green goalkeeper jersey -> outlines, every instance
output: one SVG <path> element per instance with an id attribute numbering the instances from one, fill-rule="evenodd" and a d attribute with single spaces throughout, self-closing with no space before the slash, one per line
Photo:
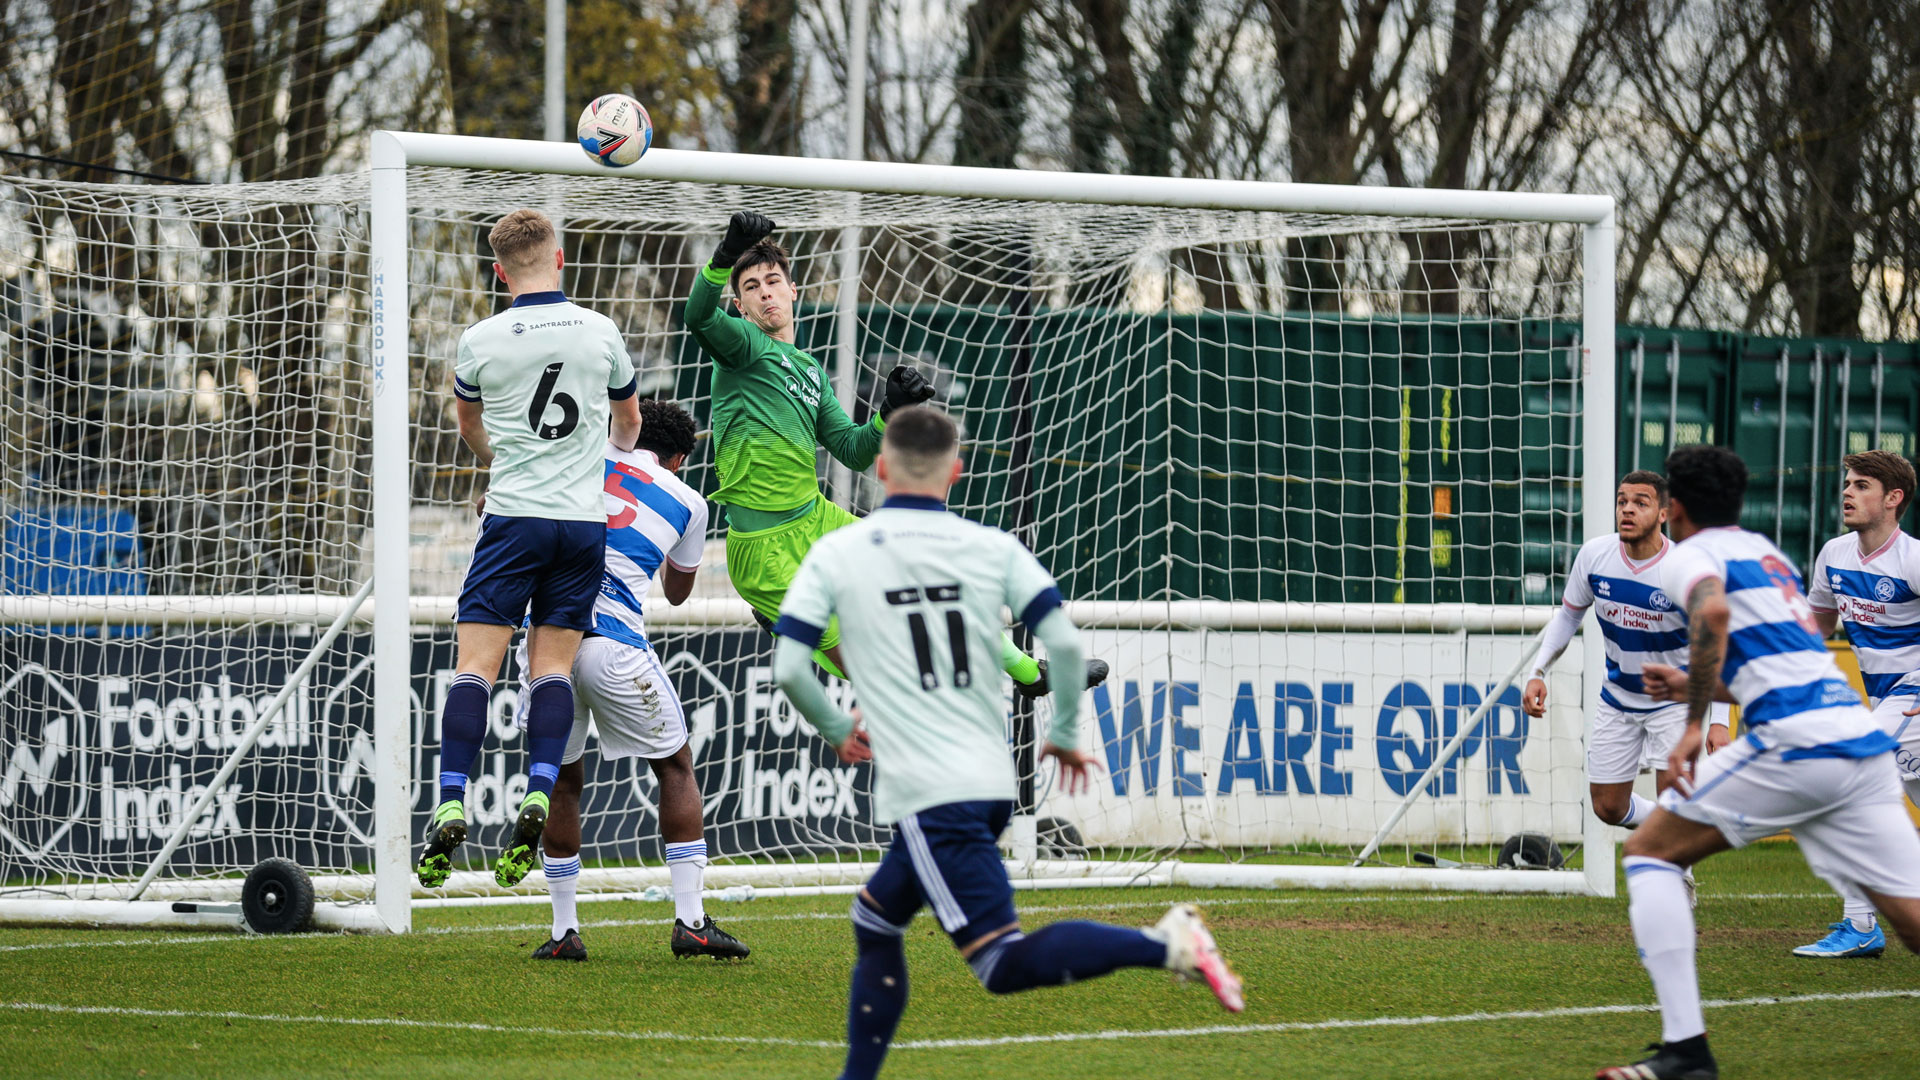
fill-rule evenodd
<path id="1" fill-rule="evenodd" d="M 722 290 L 730 272 L 707 266 L 697 278 L 685 308 L 685 324 L 696 341 L 712 360 L 712 430 L 720 487 L 710 498 L 721 504 L 764 513 L 792 511 L 819 498 L 815 446 L 824 446 L 835 459 L 857 472 L 870 466 L 881 444 L 883 424 L 878 418 L 866 425 L 854 425 L 839 403 L 823 366 L 799 347 L 777 340 L 746 319 L 729 315 L 722 307 Z"/>

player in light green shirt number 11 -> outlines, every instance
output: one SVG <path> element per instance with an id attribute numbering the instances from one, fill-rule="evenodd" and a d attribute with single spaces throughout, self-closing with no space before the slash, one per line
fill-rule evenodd
<path id="1" fill-rule="evenodd" d="M 851 908 L 857 952 L 850 993 L 845 1080 L 876 1076 L 906 1004 L 909 984 L 901 939 L 920 907 L 928 906 L 985 988 L 997 994 L 1068 984 L 1128 967 L 1166 968 L 1204 980 L 1227 1010 L 1243 1010 L 1241 987 L 1194 907 L 1178 903 L 1153 928 L 1142 930 L 1085 921 L 1056 922 L 1025 936 L 1014 911 L 1012 887 L 995 842 L 1011 818 L 1017 783 L 1007 744 L 1005 698 L 994 662 L 1004 605 L 1032 629 L 1060 670 L 1077 670 L 1083 650 L 1052 577 L 1014 536 L 948 513 L 944 499 L 960 472 L 957 426 L 944 412 L 922 405 L 893 411 L 876 466 L 889 498 L 874 514 L 815 540 L 787 592 L 776 631 L 775 676 L 790 700 L 847 762 L 873 761 L 875 819 L 896 825 L 895 840 Z M 1068 684 L 1054 690 L 1055 713 L 1041 753 L 1060 770 L 1056 791 L 1070 796 L 1090 787 L 1095 757 L 1079 748 L 1080 686 Z M 810 655 L 837 616 L 842 648 L 868 730 L 834 706 L 815 677 Z"/>

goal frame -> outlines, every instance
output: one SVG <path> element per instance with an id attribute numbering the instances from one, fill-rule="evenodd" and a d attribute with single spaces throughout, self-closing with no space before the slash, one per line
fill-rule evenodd
<path id="1" fill-rule="evenodd" d="M 1615 457 L 1615 205 L 1609 195 L 1421 189 L 1092 174 L 741 154 L 656 148 L 634 165 L 617 169 L 589 160 L 571 144 L 380 130 L 371 135 L 372 485 L 373 541 L 376 794 L 374 890 L 378 922 L 395 932 L 410 930 L 412 897 L 407 728 L 413 610 L 407 532 L 390 524 L 408 520 L 410 492 L 408 457 L 410 374 L 407 171 L 410 166 L 895 194 L 1174 208 L 1468 219 L 1574 225 L 1581 227 L 1582 535 L 1588 539 L 1611 530 Z M 1219 884 L 1577 892 L 1611 897 L 1615 890 L 1613 830 L 1583 814 L 1584 872 L 1353 867 L 1183 867 L 1174 878 L 1195 885 L 1227 871 Z M 1489 620 L 1466 605 L 1374 605 L 1338 614 L 1306 604 L 1212 604 L 1201 602 L 1071 605 L 1082 627 L 1141 625 L 1261 629 L 1340 629 L 1359 617 L 1367 627 L 1463 627 Z M 1593 715 L 1602 667 L 1600 635 L 1585 631 L 1583 715 Z M 1537 631 L 1552 608 L 1499 611 L 1510 630 Z M 852 349 L 840 349 L 833 382 L 843 390 L 852 384 Z M 711 624 L 744 614 L 714 604 L 696 619 Z"/>

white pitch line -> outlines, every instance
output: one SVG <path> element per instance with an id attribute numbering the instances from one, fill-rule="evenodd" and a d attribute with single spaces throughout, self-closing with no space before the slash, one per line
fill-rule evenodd
<path id="1" fill-rule="evenodd" d="M 893 1049 L 934 1049 L 1153 1038 L 1168 1038 L 1222 1035 L 1303 1032 L 1384 1027 L 1412 1027 L 1444 1024 L 1565 1018 L 1658 1012 L 1658 1004 L 1618 1004 L 1547 1009 L 1406 1017 L 1383 1017 L 1245 1025 L 1229 1025 L 1174 1029 L 1052 1033 L 960 1039 L 905 1040 L 894 1044 Z M 1899 998 L 1920 998 L 1920 988 L 1846 993 L 1819 993 L 1782 997 L 1703 1000 L 1702 1008 L 1714 1009 Z"/>
<path id="2" fill-rule="evenodd" d="M 1328 896 L 1285 897 L 1193 898 L 1186 901 L 1206 910 L 1237 905 L 1265 905 L 1278 906 L 1320 904 L 1460 903 L 1471 901 L 1528 900 L 1555 899 L 1528 894 L 1405 895 L 1340 897 Z M 0 946 L 0 953 L 61 949 L 242 942 L 337 941 L 348 935 L 321 933 L 294 935 L 227 934 L 189 935 L 94 941 L 45 942 Z M 1018 907 L 1019 915 L 1093 911 L 1167 908 L 1174 901 L 1126 901 Z M 550 922 L 429 927 L 413 932 L 419 935 L 445 935 L 495 932 L 512 933 L 550 929 Z M 842 920 L 848 918 L 844 910 L 773 914 L 744 914 L 728 917 L 730 923 Z M 1700 902 L 1762 901 L 1832 899 L 1833 893 L 1792 893 L 1700 894 Z M 673 918 L 595 920 L 582 923 L 581 929 L 673 925 Z"/>
<path id="3" fill-rule="evenodd" d="M 196 1019 L 369 1027 L 390 1027 L 527 1036 L 594 1037 L 634 1041 L 745 1044 L 844 1050 L 844 1041 L 808 1040 L 758 1036 L 728 1036 L 601 1029 L 573 1029 L 374 1017 L 334 1017 L 313 1015 L 253 1014 L 231 1011 L 163 1010 L 108 1006 L 75 1006 L 34 1002 L 0 1002 L 0 1007 L 28 1012 L 169 1019 Z"/>
<path id="4" fill-rule="evenodd" d="M 1658 1012 L 1658 1005 L 1637 1003 L 1443 1015 L 1405 1016 L 1143 1030 L 1118 1029 L 1090 1032 L 1064 1032 L 976 1038 L 903 1040 L 892 1045 L 895 1050 L 982 1048 L 1033 1044 L 1282 1033 L 1584 1017 Z M 243 1013 L 236 1011 L 160 1010 L 113 1006 L 83 1006 L 36 1002 L 0 1002 L 0 1007 L 25 1012 L 162 1019 L 216 1020 L 365 1027 L 387 1027 L 527 1036 L 589 1037 L 621 1040 L 762 1045 L 831 1050 L 843 1049 L 842 1041 L 755 1036 L 700 1035 L 680 1033 L 519 1026 L 377 1017 L 341 1017 Z M 1704 1000 L 1703 1009 L 1723 1009 L 1891 999 L 1920 999 L 1920 988 Z"/>

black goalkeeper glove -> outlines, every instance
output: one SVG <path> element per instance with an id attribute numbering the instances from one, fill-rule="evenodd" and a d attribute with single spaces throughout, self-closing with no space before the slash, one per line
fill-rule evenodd
<path id="1" fill-rule="evenodd" d="M 726 234 L 710 259 L 710 265 L 722 269 L 731 269 L 741 255 L 772 232 L 776 227 L 773 220 L 763 215 L 750 211 L 739 211 L 732 214 Z"/>
<path id="2" fill-rule="evenodd" d="M 901 365 L 893 369 L 887 379 L 880 414 L 883 420 L 896 408 L 920 404 L 932 398 L 935 392 L 933 387 L 917 368 Z"/>

